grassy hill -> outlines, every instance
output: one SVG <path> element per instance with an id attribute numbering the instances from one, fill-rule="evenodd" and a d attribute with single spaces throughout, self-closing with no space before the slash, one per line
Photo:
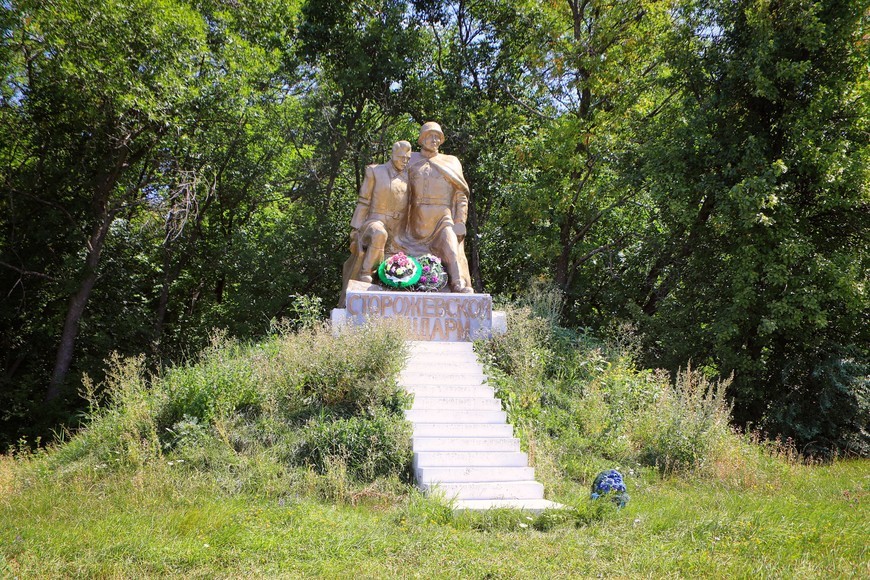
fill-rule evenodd
<path id="1" fill-rule="evenodd" d="M 394 382 L 406 355 L 400 329 L 382 325 L 334 338 L 324 328 L 281 332 L 257 345 L 240 345 L 219 337 L 195 361 L 149 376 L 140 359 L 115 359 L 105 385 L 85 384 L 83 393 L 92 403 L 86 427 L 49 447 L 30 452 L 26 441 L 0 460 L 0 575 L 12 577 L 345 577 L 510 577 L 683 576 L 870 577 L 868 497 L 870 466 L 865 459 L 808 464 L 785 442 L 768 443 L 729 430 L 726 384 L 689 367 L 675 379 L 634 366 L 630 333 L 622 329 L 608 342 L 559 328 L 541 304 L 510 311 L 509 334 L 476 346 L 549 497 L 570 507 L 536 516 L 505 511 L 454 514 L 442 500 L 423 497 L 411 486 L 409 433 L 400 413 L 407 401 Z M 589 484 L 599 470 L 614 467 L 622 470 L 632 498 L 626 508 L 588 499 Z"/>

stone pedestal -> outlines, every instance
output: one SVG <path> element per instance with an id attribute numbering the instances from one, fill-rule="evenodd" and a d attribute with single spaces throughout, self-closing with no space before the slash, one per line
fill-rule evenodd
<path id="1" fill-rule="evenodd" d="M 345 312 L 332 311 L 332 323 L 361 325 L 371 318 L 397 318 L 407 321 L 413 340 L 428 341 L 463 342 L 491 336 L 493 328 L 492 296 L 485 294 L 429 293 L 371 290 L 359 290 L 348 288 Z"/>

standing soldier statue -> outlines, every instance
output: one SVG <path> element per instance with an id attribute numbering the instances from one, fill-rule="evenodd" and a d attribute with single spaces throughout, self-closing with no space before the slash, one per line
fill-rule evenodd
<path id="1" fill-rule="evenodd" d="M 445 138 L 440 126 L 434 122 L 428 122 L 421 126 L 418 142 L 423 150 L 412 154 L 408 169 L 411 192 L 408 232 L 414 245 L 441 258 L 446 266 L 452 292 L 472 293 L 472 289 L 467 260 L 464 253 L 469 187 L 464 178 L 461 163 L 455 156 L 439 153 L 438 148 Z"/>

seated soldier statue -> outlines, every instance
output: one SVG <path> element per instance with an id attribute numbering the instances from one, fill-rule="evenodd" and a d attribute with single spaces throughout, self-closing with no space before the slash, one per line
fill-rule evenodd
<path id="1" fill-rule="evenodd" d="M 407 141 L 400 141 L 393 144 L 391 162 L 383 164 L 367 166 L 351 225 L 352 229 L 350 246 L 351 256 L 345 263 L 343 270 L 343 290 L 339 303 L 343 305 L 348 280 L 353 279 L 371 283 L 376 269 L 387 253 L 391 255 L 405 249 L 397 244 L 402 233 L 406 228 L 408 209 L 408 177 L 406 166 L 411 156 L 411 144 Z"/>

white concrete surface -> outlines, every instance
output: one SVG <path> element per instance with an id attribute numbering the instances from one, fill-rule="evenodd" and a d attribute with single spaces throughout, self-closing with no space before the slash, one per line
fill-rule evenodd
<path id="1" fill-rule="evenodd" d="M 528 456 L 523 453 L 492 386 L 488 385 L 482 366 L 477 360 L 470 342 L 412 342 L 410 358 L 400 376 L 400 384 L 415 397 L 412 408 L 406 411 L 406 417 L 413 425 L 414 471 L 419 487 L 429 493 L 436 493 L 452 501 L 456 510 L 475 510 L 499 508 L 518 509 L 534 512 L 564 507 L 544 499 L 544 487 L 534 479 L 534 469 L 528 465 Z"/>

